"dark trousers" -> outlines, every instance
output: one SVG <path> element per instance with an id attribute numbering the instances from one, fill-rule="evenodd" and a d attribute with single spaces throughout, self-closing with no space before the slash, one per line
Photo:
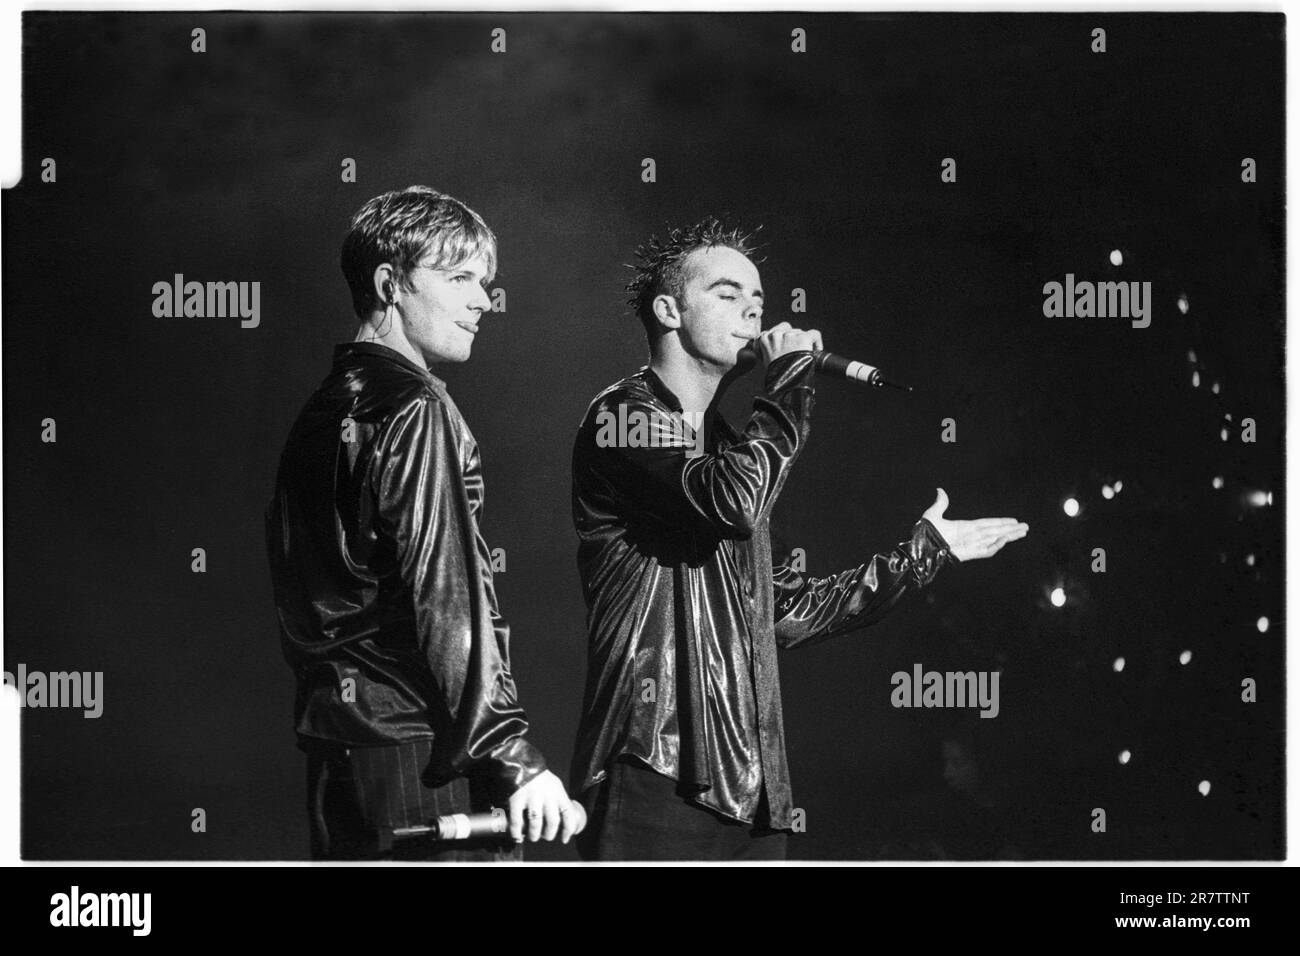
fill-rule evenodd
<path id="1" fill-rule="evenodd" d="M 755 828 L 731 820 L 685 800 L 677 791 L 677 781 L 653 771 L 638 762 L 614 761 L 603 781 L 585 792 L 582 799 L 588 814 L 588 826 L 574 841 L 584 861 L 643 860 L 712 861 L 727 860 L 785 860 L 787 847 L 787 832 Z M 760 807 L 760 819 L 766 816 L 766 807 Z"/>
<path id="2" fill-rule="evenodd" d="M 384 838 L 384 834 L 395 828 L 426 824 L 442 815 L 488 811 L 493 802 L 491 796 L 462 776 L 442 786 L 430 786 L 427 780 L 432 741 L 424 740 L 389 746 L 359 747 L 309 741 L 302 744 L 307 753 L 307 797 L 312 860 L 393 860 L 463 862 L 496 862 L 522 859 L 522 851 L 508 840 L 469 840 L 438 843 L 428 838 Z"/>

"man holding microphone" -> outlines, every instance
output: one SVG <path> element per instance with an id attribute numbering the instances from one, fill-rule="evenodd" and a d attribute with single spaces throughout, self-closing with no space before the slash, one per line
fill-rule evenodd
<path id="1" fill-rule="evenodd" d="M 394 858 L 452 861 L 518 860 L 521 851 L 488 837 L 450 842 L 392 838 L 428 827 L 438 817 L 460 821 L 505 802 L 513 840 L 567 839 L 581 827 L 581 812 L 525 735 L 529 728 L 510 670 L 508 627 L 498 609 L 488 548 L 479 529 L 483 485 L 478 444 L 432 364 L 468 360 L 479 324 L 491 308 L 486 288 L 496 271 L 496 237 L 478 215 L 457 200 L 426 187 L 415 186 L 375 197 L 358 209 L 343 245 L 341 263 L 359 325 L 353 341 L 335 346 L 331 371 L 301 411 L 286 442 L 266 520 L 266 536 L 283 649 L 297 679 L 295 718 L 299 744 L 308 756 L 308 813 L 314 859 Z"/>
<path id="2" fill-rule="evenodd" d="M 650 339 L 650 364 L 597 395 L 580 428 L 573 451 L 573 510 L 579 540 L 578 563 L 588 609 L 589 664 L 572 779 L 591 820 L 577 844 L 585 860 L 679 860 L 784 859 L 792 812 L 775 651 L 835 636 L 876 622 L 908 592 L 921 589 L 946 565 L 990 556 L 1028 531 L 1013 517 L 958 521 L 943 518 L 948 499 L 941 489 L 906 541 L 850 570 L 825 578 L 807 578 L 786 566 L 772 568 L 768 516 L 808 436 L 814 393 L 814 354 L 823 348 L 820 333 L 780 324 L 762 331 L 763 293 L 747 236 L 708 219 L 642 245 L 630 299 Z M 718 412 L 719 399 L 750 354 L 765 365 L 764 388 L 744 429 L 737 432 Z M 649 435 L 611 434 L 604 422 L 651 421 Z M 700 423 L 700 439 L 683 422 Z"/>

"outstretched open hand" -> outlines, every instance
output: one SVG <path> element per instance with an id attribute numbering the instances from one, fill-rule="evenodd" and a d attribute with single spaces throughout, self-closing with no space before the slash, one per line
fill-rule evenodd
<path id="1" fill-rule="evenodd" d="M 953 520 L 942 517 L 950 502 L 943 488 L 938 488 L 935 502 L 923 513 L 923 517 L 930 521 L 948 543 L 951 552 L 960 562 L 994 556 L 1006 543 L 1025 537 L 1029 525 L 1014 518 L 988 518 L 969 520 Z"/>

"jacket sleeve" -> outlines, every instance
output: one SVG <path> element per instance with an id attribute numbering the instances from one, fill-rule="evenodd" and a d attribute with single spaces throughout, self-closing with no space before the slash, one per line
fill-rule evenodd
<path id="1" fill-rule="evenodd" d="M 741 440 L 715 455 L 696 448 L 692 435 L 666 421 L 657 407 L 647 402 L 630 406 L 627 415 L 648 415 L 652 421 L 653 440 L 645 442 L 618 442 L 614 447 L 636 472 L 651 479 L 664 497 L 663 504 L 691 509 L 725 538 L 748 539 L 771 508 L 809 432 L 813 400 L 813 353 L 797 352 L 778 357 L 768 366 L 763 394 L 755 399 L 754 412 L 744 428 Z M 607 406 L 603 411 L 616 416 L 619 409 Z"/>
<path id="2" fill-rule="evenodd" d="M 775 624 L 777 646 L 788 648 L 813 643 L 876 623 L 909 591 L 919 590 L 931 582 L 940 569 L 950 563 L 959 563 L 940 534 L 927 519 L 921 518 L 913 527 L 910 541 L 900 543 L 891 551 L 874 555 L 870 560 L 856 568 L 826 578 L 805 578 L 784 564 L 773 570 Z"/>
<path id="3" fill-rule="evenodd" d="M 397 572 L 409 596 L 418 644 L 439 690 L 444 712 L 432 715 L 440 735 L 434 751 L 440 772 L 449 775 L 472 773 L 489 776 L 512 792 L 546 769 L 544 757 L 524 738 L 529 722 L 517 699 L 508 659 L 508 627 L 498 613 L 488 549 L 479 530 L 469 485 L 478 483 L 474 455 L 468 476 L 461 459 L 457 432 L 445 403 L 426 393 L 396 413 L 379 445 L 379 459 L 373 472 L 379 524 L 394 543 Z"/>

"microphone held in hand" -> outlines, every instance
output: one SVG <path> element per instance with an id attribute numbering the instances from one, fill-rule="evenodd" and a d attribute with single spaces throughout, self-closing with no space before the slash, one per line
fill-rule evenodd
<path id="1" fill-rule="evenodd" d="M 396 838 L 424 836 L 440 841 L 463 840 L 499 836 L 509 829 L 509 817 L 503 808 L 494 808 L 489 812 L 466 814 L 454 814 L 439 816 L 428 824 L 395 829 L 393 833 Z"/>
<path id="2" fill-rule="evenodd" d="M 884 378 L 880 369 L 862 362 L 847 359 L 837 354 L 825 351 L 815 352 L 814 367 L 820 373 L 842 376 L 850 380 L 877 387 L 888 387 L 911 392 L 913 387 L 902 385 Z"/>
<path id="3" fill-rule="evenodd" d="M 849 380 L 876 387 L 889 387 L 908 392 L 914 391 L 912 386 L 906 386 L 885 378 L 880 369 L 862 362 L 847 359 L 837 354 L 825 351 L 815 351 L 814 368 L 818 373 L 844 377 Z M 736 372 L 744 372 L 759 360 L 760 354 L 752 343 L 739 350 Z"/>
<path id="4" fill-rule="evenodd" d="M 428 824 L 388 829 L 380 831 L 380 846 L 384 849 L 391 847 L 393 841 L 421 837 L 441 842 L 488 838 L 506 839 L 509 828 L 509 816 L 504 808 L 494 808 L 490 811 L 467 814 L 453 814 L 438 817 Z M 585 809 L 582 804 L 575 800 L 570 805 L 575 818 L 574 834 L 584 830 L 587 820 Z"/>

